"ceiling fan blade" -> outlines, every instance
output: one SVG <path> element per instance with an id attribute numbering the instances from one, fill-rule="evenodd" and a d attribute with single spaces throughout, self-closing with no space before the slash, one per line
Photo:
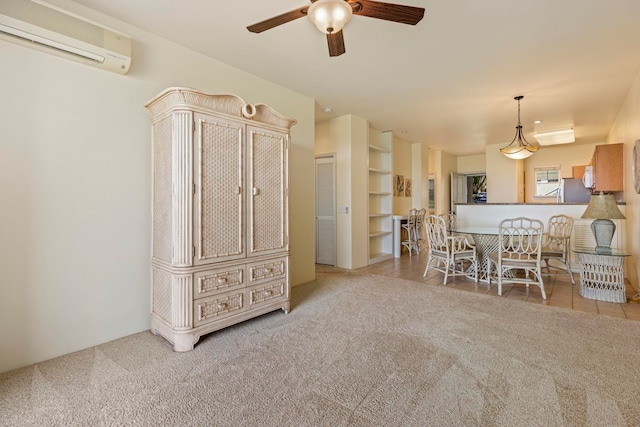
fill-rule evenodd
<path id="1" fill-rule="evenodd" d="M 394 4 L 368 0 L 349 1 L 352 6 L 354 14 L 390 21 L 412 25 L 416 25 L 424 16 L 425 9 L 417 7 Z"/>
<path id="2" fill-rule="evenodd" d="M 246 28 L 251 32 L 255 33 L 259 33 L 289 22 L 302 17 L 307 16 L 308 7 L 306 6 L 274 17 L 249 26 Z"/>
<path id="3" fill-rule="evenodd" d="M 341 29 L 339 32 L 335 33 L 327 34 L 327 39 L 330 57 L 340 56 L 346 52 L 344 41 L 343 32 Z"/>

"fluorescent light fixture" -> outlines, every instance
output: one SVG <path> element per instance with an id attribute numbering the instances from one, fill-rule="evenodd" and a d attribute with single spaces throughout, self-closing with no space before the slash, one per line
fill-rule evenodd
<path id="1" fill-rule="evenodd" d="M 67 45 L 36 35 L 14 28 L 0 24 L 0 32 L 4 33 L 42 45 L 56 49 L 88 59 L 90 59 L 99 63 L 103 63 L 105 59 L 103 56 L 92 53 L 82 49 Z"/>
<path id="2" fill-rule="evenodd" d="M 551 145 L 571 143 L 575 141 L 574 130 L 571 128 L 567 129 L 563 129 L 554 131 L 544 132 L 539 132 L 534 134 L 534 138 L 538 141 L 540 145 Z"/>

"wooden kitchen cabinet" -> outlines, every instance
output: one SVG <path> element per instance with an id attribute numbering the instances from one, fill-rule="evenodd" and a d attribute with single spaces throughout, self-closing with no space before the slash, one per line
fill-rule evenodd
<path id="1" fill-rule="evenodd" d="M 577 166 L 572 166 L 572 177 L 576 179 L 582 179 L 584 175 L 585 171 L 586 165 L 581 165 Z"/>
<path id="2" fill-rule="evenodd" d="M 612 192 L 623 191 L 623 143 L 616 144 L 608 144 L 596 146 L 592 159 L 593 173 L 594 191 Z"/>

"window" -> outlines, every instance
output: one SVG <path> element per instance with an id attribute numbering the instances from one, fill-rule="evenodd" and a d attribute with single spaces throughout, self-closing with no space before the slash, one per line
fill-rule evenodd
<path id="1" fill-rule="evenodd" d="M 557 197 L 560 185 L 560 165 L 554 166 L 538 167 L 534 168 L 536 185 L 536 197 Z"/>
<path id="2" fill-rule="evenodd" d="M 435 211 L 435 176 L 433 175 L 429 175 L 428 182 L 428 193 L 429 213 L 434 215 Z"/>

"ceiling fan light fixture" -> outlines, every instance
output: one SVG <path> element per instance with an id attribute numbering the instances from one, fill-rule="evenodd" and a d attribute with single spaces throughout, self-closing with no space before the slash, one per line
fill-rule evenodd
<path id="1" fill-rule="evenodd" d="M 328 34 L 339 33 L 352 16 L 352 8 L 350 4 L 343 0 L 318 0 L 311 5 L 308 10 L 308 16 L 312 23 L 322 32 Z"/>
<path id="2" fill-rule="evenodd" d="M 533 145 L 527 142 L 522 133 L 522 127 L 520 119 L 520 101 L 525 96 L 517 96 L 513 98 L 518 102 L 518 122 L 516 128 L 516 135 L 510 144 L 500 150 L 506 157 L 518 160 L 527 158 L 534 154 L 539 148 L 537 145 Z"/>

